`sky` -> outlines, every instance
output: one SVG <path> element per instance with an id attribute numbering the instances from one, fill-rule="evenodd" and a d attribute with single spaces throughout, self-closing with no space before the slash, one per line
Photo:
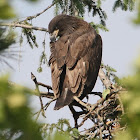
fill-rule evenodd
<path id="1" fill-rule="evenodd" d="M 114 14 L 112 11 L 113 0 L 109 0 L 104 2 L 103 6 L 103 10 L 107 11 L 108 18 L 106 22 L 107 27 L 109 30 L 109 32 L 99 31 L 103 41 L 103 60 L 104 64 L 108 64 L 117 70 L 116 74 L 120 77 L 126 76 L 133 73 L 133 63 L 134 61 L 140 53 L 140 28 L 132 23 L 132 18 L 134 18 L 135 12 L 124 12 L 118 9 Z M 8 70 L 11 74 L 11 80 L 19 84 L 26 86 L 35 90 L 35 86 L 30 77 L 30 73 L 33 72 L 39 81 L 46 84 L 51 85 L 51 79 L 50 68 L 46 65 L 43 66 L 43 72 L 38 74 L 37 69 L 39 65 L 39 58 L 43 50 L 42 43 L 45 37 L 46 43 L 46 47 L 45 51 L 48 59 L 50 54 L 49 45 L 49 35 L 39 31 L 34 31 L 37 36 L 37 40 L 39 45 L 39 48 L 34 47 L 32 50 L 25 39 L 21 47 L 17 43 L 16 46 L 21 50 L 22 58 L 18 59 L 18 61 L 13 63 L 14 70 Z M 28 16 L 34 15 L 39 12 L 40 12 L 44 9 L 51 4 L 52 1 L 42 0 L 35 4 L 29 3 L 22 0 L 13 0 L 12 4 L 18 14 L 18 19 L 23 19 Z M 73 121 L 71 112 L 69 110 L 67 106 L 58 111 L 53 111 L 54 104 L 53 102 L 46 112 L 47 118 L 45 119 L 40 116 L 40 121 L 42 120 L 47 123 L 56 123 L 59 118 L 65 118 L 69 119 L 73 126 Z M 36 26 L 47 28 L 50 21 L 54 16 L 54 8 L 52 8 L 37 18 L 33 20 L 33 25 Z M 33 97 L 31 101 L 31 106 L 36 110 L 40 110 L 39 98 Z M 86 12 L 84 19 L 88 22 L 94 21 L 95 23 L 99 21 L 98 18 L 93 18 Z M 103 91 L 102 85 L 99 78 L 93 91 Z M 18 36 L 20 36 L 20 30 L 17 28 Z M 96 102 L 95 98 L 91 98 L 92 102 Z M 45 90 L 41 88 L 42 92 Z M 46 100 L 43 101 L 46 102 Z"/>

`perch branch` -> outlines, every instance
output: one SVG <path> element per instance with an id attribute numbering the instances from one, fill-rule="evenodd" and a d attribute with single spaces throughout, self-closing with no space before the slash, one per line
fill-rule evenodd
<path id="1" fill-rule="evenodd" d="M 73 97 L 78 103 L 87 108 L 87 110 L 90 110 L 90 106 L 82 101 L 76 96 L 73 96 Z"/>

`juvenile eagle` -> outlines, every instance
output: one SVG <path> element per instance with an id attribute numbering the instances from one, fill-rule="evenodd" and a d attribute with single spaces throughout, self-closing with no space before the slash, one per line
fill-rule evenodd
<path id="1" fill-rule="evenodd" d="M 57 99 L 54 109 L 57 110 L 65 106 L 65 105 L 69 105 L 73 100 L 73 96 L 75 96 L 79 97 L 84 93 L 89 94 L 87 93 L 91 92 L 95 84 L 98 74 L 101 62 L 102 54 L 102 40 L 100 36 L 96 32 L 92 26 L 86 22 L 79 18 L 67 15 L 58 15 L 51 20 L 49 24 L 48 29 L 50 36 L 51 41 L 50 44 L 51 50 L 51 54 L 49 62 L 49 64 L 51 67 L 52 86 L 54 94 L 54 95 Z"/>

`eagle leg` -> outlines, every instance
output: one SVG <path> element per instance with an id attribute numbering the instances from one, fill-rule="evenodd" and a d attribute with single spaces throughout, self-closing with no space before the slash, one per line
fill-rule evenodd
<path id="1" fill-rule="evenodd" d="M 73 106 L 76 106 L 72 104 L 74 103 L 71 103 L 69 106 L 70 111 L 72 112 L 75 124 L 75 128 L 79 129 L 78 128 L 79 126 L 77 122 L 77 121 L 79 118 L 79 116 L 84 114 L 87 113 L 85 110 L 82 109 L 84 108 L 79 107 L 83 110 L 84 111 L 76 112 Z"/>
<path id="2" fill-rule="evenodd" d="M 78 128 L 78 124 L 77 121 L 79 117 L 77 114 L 77 113 L 71 104 L 70 106 L 69 104 L 69 108 L 73 115 L 74 120 L 75 124 L 75 128 L 79 129 Z"/>
<path id="3" fill-rule="evenodd" d="M 84 111 L 78 112 L 77 113 L 73 107 L 73 105 L 69 105 L 69 108 L 73 115 L 73 116 L 75 123 L 75 128 L 79 129 L 78 128 L 79 126 L 77 122 L 77 120 L 80 118 L 78 117 L 84 113 Z"/>

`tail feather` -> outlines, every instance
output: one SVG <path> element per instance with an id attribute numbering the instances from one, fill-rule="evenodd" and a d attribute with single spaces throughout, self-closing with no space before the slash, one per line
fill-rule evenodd
<path id="1" fill-rule="evenodd" d="M 73 98 L 73 94 L 68 88 L 64 88 L 64 89 L 61 94 L 59 98 L 57 100 L 55 105 L 54 110 L 58 110 L 63 107 L 70 104 L 72 102 Z"/>

